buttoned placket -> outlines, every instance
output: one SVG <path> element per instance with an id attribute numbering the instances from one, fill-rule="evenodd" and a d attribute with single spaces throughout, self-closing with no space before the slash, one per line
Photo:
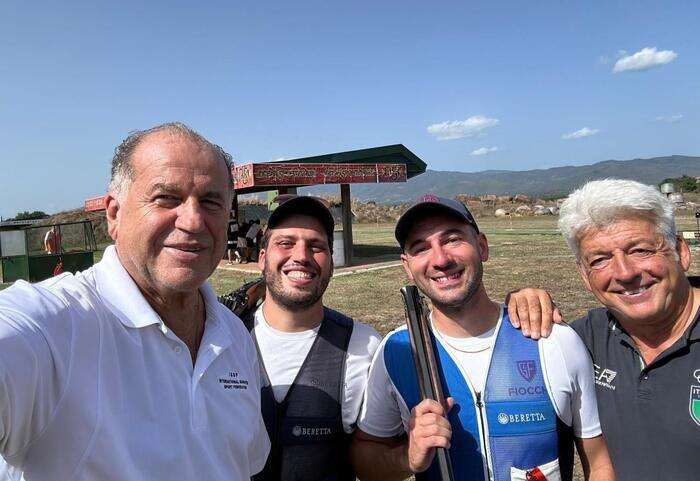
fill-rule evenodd
<path id="1" fill-rule="evenodd" d="M 188 379 L 192 379 L 194 372 L 189 349 L 183 341 L 169 328 L 161 321 L 158 328 L 164 337 L 170 348 L 175 355 L 175 360 L 179 366 L 178 370 L 182 369 L 188 374 Z M 196 408 L 195 397 L 193 388 L 188 389 L 188 408 L 190 420 L 190 425 L 194 430 L 195 426 L 194 415 Z M 191 380 L 188 384 L 192 386 Z"/>
<path id="2" fill-rule="evenodd" d="M 205 429 L 208 424 L 206 407 L 203 394 L 200 388 L 200 383 L 206 374 L 207 370 L 216 359 L 232 343 L 230 338 L 221 326 L 219 320 L 214 313 L 207 309 L 204 331 L 193 367 L 189 350 L 183 341 L 178 338 L 167 326 L 161 324 L 161 331 L 173 344 L 173 350 L 186 365 L 190 376 L 189 390 L 190 422 L 192 429 Z"/>
<path id="3" fill-rule="evenodd" d="M 690 336 L 693 331 L 695 323 L 692 324 L 688 331 L 671 346 L 658 356 L 649 364 L 645 363 L 642 356 L 632 338 L 624 331 L 620 328 L 619 323 L 616 327 L 616 334 L 620 337 L 620 342 L 633 351 L 639 362 L 640 370 L 636 383 L 637 387 L 637 398 L 641 400 L 648 400 L 652 399 L 653 395 L 652 391 L 647 387 L 650 377 L 654 375 L 656 366 L 660 365 L 662 361 L 674 356 L 677 352 L 687 346 L 690 341 Z"/>

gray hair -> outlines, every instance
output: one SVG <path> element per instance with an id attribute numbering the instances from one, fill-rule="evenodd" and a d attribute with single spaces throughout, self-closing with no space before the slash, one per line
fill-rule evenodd
<path id="1" fill-rule="evenodd" d="M 125 194 L 134 178 L 134 171 L 131 159 L 134 151 L 147 136 L 159 132 L 165 131 L 184 136 L 200 145 L 210 149 L 214 155 L 225 163 L 231 186 L 233 182 L 231 171 L 232 163 L 232 156 L 226 152 L 219 146 L 207 140 L 200 134 L 181 122 L 168 122 L 143 130 L 132 131 L 115 150 L 111 165 L 111 177 L 109 185 L 109 192 L 120 198 Z"/>
<path id="2" fill-rule="evenodd" d="M 632 180 L 612 179 L 606 179 L 589 182 L 571 193 L 561 206 L 558 226 L 569 246 L 578 259 L 581 235 L 591 229 L 600 229 L 615 223 L 628 217 L 641 217 L 649 219 L 655 226 L 658 233 L 662 235 L 667 245 L 676 251 L 676 231 L 673 206 L 669 200 L 653 187 Z"/>

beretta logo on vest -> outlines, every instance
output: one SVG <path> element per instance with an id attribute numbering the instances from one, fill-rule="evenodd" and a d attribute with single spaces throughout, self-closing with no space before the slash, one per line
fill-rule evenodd
<path id="1" fill-rule="evenodd" d="M 292 430 L 292 434 L 297 437 L 304 436 L 317 436 L 332 435 L 332 429 L 327 427 L 304 427 L 295 425 Z"/>
<path id="2" fill-rule="evenodd" d="M 508 414 L 500 412 L 497 417 L 499 423 L 504 425 L 512 423 L 522 423 L 539 422 L 547 420 L 545 416 L 542 412 L 535 412 L 515 414 Z"/>

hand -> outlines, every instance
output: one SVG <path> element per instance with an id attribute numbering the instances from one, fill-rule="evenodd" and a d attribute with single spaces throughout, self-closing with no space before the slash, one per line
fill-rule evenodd
<path id="1" fill-rule="evenodd" d="M 548 337 L 551 332 L 553 323 L 561 324 L 563 320 L 561 313 L 552 300 L 548 292 L 542 289 L 528 288 L 518 290 L 509 292 L 506 297 L 505 303 L 506 303 L 511 324 L 515 327 L 521 329 L 523 335 L 535 339 L 542 337 Z"/>
<path id="2" fill-rule="evenodd" d="M 435 447 L 450 448 L 451 429 L 450 422 L 446 419 L 447 414 L 443 408 L 438 402 L 426 399 L 412 409 L 408 432 L 408 466 L 410 471 L 415 474 L 427 470 L 435 455 Z M 454 403 L 453 398 L 447 398 L 448 413 Z"/>

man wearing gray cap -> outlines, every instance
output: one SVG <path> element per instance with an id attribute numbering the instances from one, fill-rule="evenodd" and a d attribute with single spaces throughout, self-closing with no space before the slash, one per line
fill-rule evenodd
<path id="1" fill-rule="evenodd" d="M 538 341 L 527 338 L 512 326 L 506 309 L 489 298 L 482 281 L 482 264 L 488 260 L 489 248 L 486 238 L 465 206 L 457 201 L 427 195 L 418 199 L 399 220 L 394 233 L 403 251 L 402 260 L 407 276 L 432 301 L 431 328 L 435 338 L 436 354 L 449 413 L 435 401 L 421 400 L 406 327 L 399 327 L 383 340 L 372 363 L 365 397 L 352 450 L 352 458 L 361 480 L 400 480 L 413 473 L 420 479 L 439 479 L 434 448 L 449 448 L 456 480 L 570 480 L 572 476 L 574 439 L 581 458 L 586 479 L 609 480 L 614 477 L 598 419 L 592 364 L 583 344 L 573 330 L 565 326 L 555 326 L 549 338 Z"/>
<path id="2" fill-rule="evenodd" d="M 335 480 L 354 480 L 355 476 L 348 459 L 349 438 L 355 427 L 366 383 L 369 364 L 381 338 L 375 330 L 323 305 L 323 296 L 334 270 L 332 257 L 334 218 L 322 199 L 303 196 L 284 196 L 271 215 L 262 240 L 258 264 L 262 271 L 265 288 L 265 300 L 247 323 L 256 342 L 261 365 L 263 369 L 262 412 L 271 442 L 271 452 L 264 469 L 255 479 L 267 481 L 286 480 L 302 481 Z"/>

